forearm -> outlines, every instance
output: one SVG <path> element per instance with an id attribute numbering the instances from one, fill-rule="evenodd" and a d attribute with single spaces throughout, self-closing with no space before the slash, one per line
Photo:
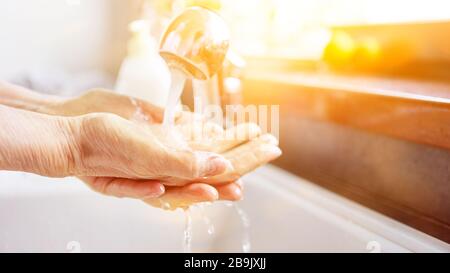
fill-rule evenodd
<path id="1" fill-rule="evenodd" d="M 42 113 L 46 113 L 50 114 L 52 106 L 61 102 L 62 100 L 55 96 L 47 95 L 38 93 L 22 87 L 5 82 L 0 80 L 0 104 L 16 108 Z"/>
<path id="2" fill-rule="evenodd" d="M 41 175 L 55 177 L 61 177 L 73 175 L 74 170 L 74 165 L 76 161 L 76 153 L 74 152 L 75 142 L 74 127 L 73 118 L 64 118 L 40 114 L 0 105 L 0 170 L 21 171 L 35 173 Z"/>

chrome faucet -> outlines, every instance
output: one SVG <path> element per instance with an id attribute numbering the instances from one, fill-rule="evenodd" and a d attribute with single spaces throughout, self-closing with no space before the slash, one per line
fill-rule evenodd
<path id="1" fill-rule="evenodd" d="M 218 80 L 217 73 L 221 70 L 228 51 L 230 36 L 228 28 L 223 19 L 216 13 L 200 7 L 195 7 L 187 9 L 172 20 L 163 34 L 161 40 L 159 53 L 166 61 L 170 69 L 181 71 L 189 78 L 193 79 L 194 92 L 194 96 L 201 96 L 203 105 L 220 104 L 220 85 Z"/>

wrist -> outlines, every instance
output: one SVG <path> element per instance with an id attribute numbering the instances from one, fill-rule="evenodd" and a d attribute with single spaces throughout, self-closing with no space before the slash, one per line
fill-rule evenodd
<path id="1" fill-rule="evenodd" d="M 26 106 L 30 108 L 25 110 L 27 110 L 36 112 L 49 115 L 62 115 L 61 110 L 63 105 L 66 100 L 56 96 L 46 95 L 40 94 L 40 97 L 30 102 L 30 103 Z"/>
<path id="2" fill-rule="evenodd" d="M 40 113 L 50 114 L 55 105 L 59 104 L 63 101 L 59 97 L 35 92 L 23 87 L 11 84 L 6 82 L 0 81 L 0 104 L 12 107 Z"/>
<path id="3" fill-rule="evenodd" d="M 76 176 L 83 175 L 82 166 L 83 161 L 82 158 L 82 146 L 83 142 L 82 135 L 82 127 L 84 116 L 78 116 L 76 117 L 57 117 L 58 121 L 58 126 L 60 129 L 61 134 L 60 137 L 62 143 L 63 151 L 63 155 L 65 159 L 67 170 L 68 175 L 72 176 Z"/>
<path id="4" fill-rule="evenodd" d="M 96 167 L 96 164 L 91 161 L 98 159 L 98 154 L 92 151 L 97 149 L 98 142 L 97 141 L 98 134 L 102 135 L 102 129 L 106 119 L 110 116 L 110 114 L 96 113 L 92 114 L 89 114 L 77 116 L 63 117 L 58 117 L 60 121 L 60 127 L 62 128 L 63 136 L 62 138 L 65 142 L 64 146 L 65 147 L 65 157 L 67 160 L 68 171 L 71 176 L 89 176 L 91 175 L 90 171 Z"/>
<path id="5" fill-rule="evenodd" d="M 77 161 L 76 137 L 73 135 L 76 128 L 70 118 L 58 117 L 40 114 L 0 105 L 0 125 L 2 129 L 0 132 L 0 169 L 5 170 L 29 172 L 52 177 L 59 177 L 70 176 L 75 173 Z"/>

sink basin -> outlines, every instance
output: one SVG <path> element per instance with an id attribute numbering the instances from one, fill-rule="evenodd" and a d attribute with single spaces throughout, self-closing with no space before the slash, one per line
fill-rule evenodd
<path id="1" fill-rule="evenodd" d="M 193 220 L 192 252 L 241 252 L 243 237 L 249 235 L 252 252 L 446 252 L 450 251 L 450 246 L 445 243 L 330 192 L 273 166 L 266 166 L 245 177 L 245 199 L 237 204 L 248 215 L 251 225 L 246 231 L 236 210 L 227 201 L 190 209 Z M 150 207 L 137 200 L 112 198 L 100 195 L 91 191 L 75 178 L 51 179 L 30 174 L 11 172 L 0 172 L 0 216 L 2 222 L 0 232 L 0 252 L 183 252 L 183 234 L 185 215 L 183 211 L 168 212 Z M 215 232 L 209 235 L 205 214 L 214 225 Z"/>

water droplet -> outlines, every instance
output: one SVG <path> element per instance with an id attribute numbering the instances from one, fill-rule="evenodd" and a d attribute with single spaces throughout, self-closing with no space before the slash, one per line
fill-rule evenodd
<path id="1" fill-rule="evenodd" d="M 130 100 L 134 107 L 135 107 L 135 111 L 132 117 L 133 120 L 140 121 L 148 121 L 151 119 L 145 113 L 142 108 L 140 102 L 134 98 L 130 97 Z"/>
<path id="2" fill-rule="evenodd" d="M 159 199 L 161 206 L 162 209 L 166 210 L 170 210 L 171 208 L 170 202 L 169 204 L 168 202 L 161 200 L 163 199 Z"/>

